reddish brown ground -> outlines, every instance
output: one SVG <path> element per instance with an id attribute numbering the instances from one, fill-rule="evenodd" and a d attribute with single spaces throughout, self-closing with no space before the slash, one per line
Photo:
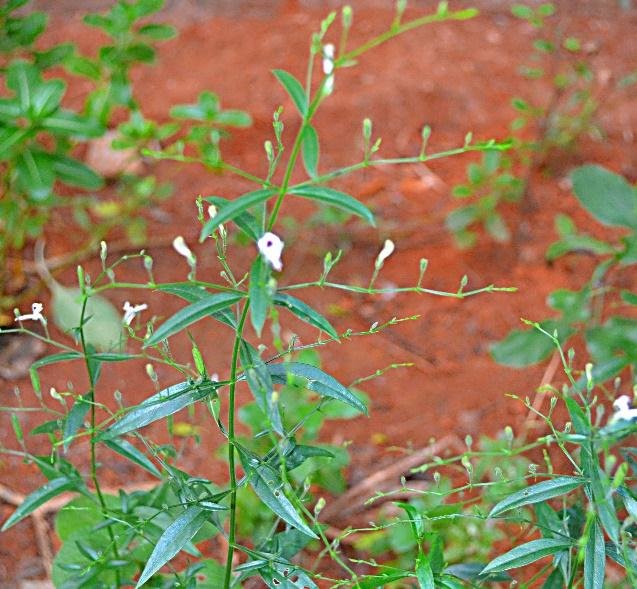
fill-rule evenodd
<path id="1" fill-rule="evenodd" d="M 442 225 L 445 214 L 455 206 L 449 188 L 462 181 L 469 156 L 393 169 L 377 169 L 345 179 L 336 186 L 362 198 L 378 214 L 379 228 L 373 231 L 352 220 L 344 227 L 278 226 L 286 242 L 284 284 L 319 277 L 325 251 L 346 251 L 332 278 L 365 285 L 382 240 L 390 236 L 396 243 L 396 252 L 386 264 L 377 285 L 413 285 L 421 256 L 431 260 L 424 284 L 435 289 L 454 290 L 465 273 L 473 289 L 490 283 L 517 286 L 518 293 L 483 295 L 464 301 L 409 295 L 381 301 L 334 292 L 309 292 L 303 296 L 322 310 L 341 331 L 366 329 L 373 322 L 420 313 L 421 318 L 368 338 L 354 340 L 323 349 L 324 368 L 346 383 L 396 362 L 414 362 L 414 368 L 393 371 L 362 386 L 372 399 L 371 417 L 327 425 L 324 440 L 339 443 L 350 441 L 353 463 L 348 475 L 352 485 L 394 456 L 388 447 L 420 447 L 450 432 L 478 436 L 521 422 L 521 405 L 505 397 L 505 393 L 532 394 L 546 367 L 512 370 L 495 364 L 488 356 L 488 346 L 519 325 L 519 318 L 543 319 L 547 314 L 544 298 L 557 287 L 577 288 L 588 277 L 591 262 L 574 256 L 549 266 L 543 258 L 547 245 L 554 239 L 553 218 L 557 212 L 569 213 L 586 230 L 597 235 L 601 230 L 580 210 L 570 192 L 558 184 L 572 166 L 588 160 L 604 164 L 636 180 L 637 160 L 632 134 L 637 124 L 634 90 L 609 96 L 598 116 L 606 135 L 603 141 L 584 140 L 570 157 L 551 162 L 555 174 L 533 173 L 530 191 L 539 206 L 527 214 L 511 207 L 505 215 L 518 236 L 513 245 L 498 245 L 484 238 L 474 250 L 459 251 Z M 546 101 L 550 89 L 541 83 L 524 81 L 516 72 L 527 56 L 534 31 L 509 16 L 506 7 L 490 1 L 481 17 L 468 22 L 436 25 L 406 35 L 363 56 L 358 67 L 338 72 L 335 92 L 316 119 L 322 147 L 321 167 L 325 170 L 357 161 L 361 153 L 360 126 L 366 115 L 374 121 L 374 134 L 383 137 L 382 154 L 389 157 L 417 154 L 422 124 L 432 125 L 431 152 L 460 145 L 468 130 L 478 139 L 505 138 L 513 113 L 509 103 L 513 94 Z M 255 126 L 234 134 L 223 146 L 228 162 L 264 174 L 263 140 L 270 138 L 272 109 L 283 103 L 287 142 L 298 125 L 291 105 L 269 70 L 281 67 L 302 77 L 310 35 L 325 12 L 301 9 L 289 3 L 250 17 L 201 19 L 201 12 L 171 12 L 182 25 L 179 38 L 162 46 L 159 66 L 135 72 L 136 87 L 147 117 L 165 121 L 171 104 L 190 102 L 205 88 L 218 92 L 225 107 L 249 110 Z M 195 165 L 161 164 L 155 169 L 161 178 L 175 183 L 175 197 L 165 205 L 165 217 L 150 215 L 153 237 L 165 238 L 166 247 L 153 248 L 156 276 L 161 282 L 185 279 L 186 267 L 167 244 L 180 233 L 193 245 L 196 241 L 194 197 L 200 193 L 233 197 L 250 187 L 234 178 L 214 175 Z M 596 46 L 590 59 L 598 76 L 610 71 L 614 78 L 636 67 L 635 12 L 601 11 L 599 3 L 568 4 L 563 11 L 563 25 Z M 0 537 L 0 586 L 14 587 L 20 579 L 42 576 L 28 519 Z M 113 366 L 100 381 L 98 399 L 112 406 L 114 389 L 122 390 L 126 405 L 139 402 L 154 390 L 141 366 Z M 191 329 L 213 369 L 224 377 L 230 348 L 229 333 L 205 320 Z M 203 477 L 220 472 L 211 456 L 221 439 L 205 424 L 202 446 L 188 449 L 182 467 Z M 6 455 L 0 465 L 0 478 L 5 486 L 26 494 L 42 483 L 41 474 Z M 46 41 L 76 40 L 85 52 L 95 50 L 100 40 L 81 25 L 78 16 L 58 17 Z M 381 31 L 392 17 L 388 10 L 361 2 L 355 16 L 354 43 Z M 105 481 L 111 486 L 144 480 L 144 474 L 104 452 L 100 454 Z M 43 373 L 43 386 L 64 389 L 70 380 L 80 392 L 87 384 L 79 366 L 65 364 Z M 61 219 L 48 233 L 48 256 L 72 251 L 79 243 Z M 113 302 L 148 300 L 153 314 L 167 316 L 181 305 L 169 297 L 146 298 L 138 293 L 113 292 Z M 26 380 L 3 383 L 3 405 L 14 405 L 13 388 L 19 386 L 24 404 L 33 404 L 30 383 Z M 216 279 L 219 270 L 212 250 L 199 248 L 200 278 Z M 283 214 L 306 220 L 315 210 L 286 204 Z M 179 337 L 172 342 L 175 355 L 186 362 L 189 352 L 187 339 Z M 14 447 L 8 416 L 2 413 L 3 444 Z M 119 278 L 144 281 L 141 267 L 133 264 Z M 69 458 L 85 464 L 86 446 L 80 443 L 70 450 Z M 79 84 L 72 86 L 71 100 L 79 104 L 88 89 Z M 26 414 L 21 421 L 26 432 L 39 423 L 40 416 Z M 173 372 L 157 367 L 162 386 L 176 381 Z M 295 323 L 292 328 L 308 341 L 314 334 Z M 74 281 L 73 269 L 58 276 L 63 283 Z M 242 269 L 252 251 L 235 258 Z M 2 503 L 0 517 L 3 521 L 12 509 Z M 28 439 L 30 449 L 38 451 L 37 439 Z M 97 270 L 94 260 L 86 263 L 87 269 Z"/>

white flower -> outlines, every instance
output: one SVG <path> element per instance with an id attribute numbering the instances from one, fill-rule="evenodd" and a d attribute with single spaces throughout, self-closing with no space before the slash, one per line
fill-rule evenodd
<path id="1" fill-rule="evenodd" d="M 330 43 L 323 46 L 323 59 L 322 64 L 324 73 L 327 77 L 324 86 L 324 91 L 327 95 L 331 94 L 334 88 L 334 62 L 335 48 L 333 44 Z"/>
<path id="2" fill-rule="evenodd" d="M 191 266 L 194 264 L 196 259 L 195 256 L 185 242 L 184 238 L 181 236 L 177 236 L 173 241 L 173 248 L 182 256 L 186 258 Z"/>
<path id="3" fill-rule="evenodd" d="M 211 219 L 215 217 L 217 215 L 218 211 L 216 207 L 216 206 L 211 204 L 208 208 L 208 212 L 209 216 Z M 218 227 L 219 233 L 222 238 L 225 238 L 226 234 L 226 230 L 223 224 L 220 224 Z"/>
<path id="4" fill-rule="evenodd" d="M 261 254 L 262 254 L 275 270 L 280 271 L 282 270 L 281 254 L 285 243 L 276 235 L 270 232 L 266 232 L 257 242 L 257 246 Z"/>
<path id="5" fill-rule="evenodd" d="M 375 266 L 378 268 L 382 267 L 386 259 L 393 253 L 395 249 L 395 245 L 393 241 L 386 239 L 383 246 L 376 259 Z"/>
<path id="6" fill-rule="evenodd" d="M 631 408 L 631 399 L 627 395 L 623 395 L 614 400 L 613 407 L 615 412 L 610 422 L 615 422 L 621 420 L 631 421 L 637 418 L 637 408 Z"/>
<path id="7" fill-rule="evenodd" d="M 16 316 L 15 321 L 23 321 L 28 320 L 39 321 L 44 324 L 46 324 L 46 320 L 42 314 L 43 304 L 35 301 L 32 305 L 32 313 L 20 315 Z"/>
<path id="8" fill-rule="evenodd" d="M 329 76 L 333 73 L 334 69 L 334 58 L 335 48 L 333 44 L 330 43 L 323 46 L 323 70 L 324 74 Z"/>
<path id="9" fill-rule="evenodd" d="M 126 325 L 130 325 L 136 315 L 145 310 L 149 308 L 147 304 L 141 304 L 132 306 L 129 301 L 126 301 L 123 306 L 124 316 L 123 321 Z"/>

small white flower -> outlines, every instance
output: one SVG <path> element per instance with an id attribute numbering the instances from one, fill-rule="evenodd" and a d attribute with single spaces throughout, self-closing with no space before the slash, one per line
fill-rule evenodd
<path id="1" fill-rule="evenodd" d="M 335 48 L 333 44 L 330 43 L 323 46 L 323 71 L 325 75 L 331 75 L 334 70 L 334 60 Z"/>
<path id="2" fill-rule="evenodd" d="M 141 304 L 132 306 L 129 301 L 126 301 L 123 306 L 124 316 L 123 321 L 126 325 L 130 325 L 136 315 L 145 310 L 149 308 L 147 304 Z"/>
<path id="3" fill-rule="evenodd" d="M 323 46 L 323 59 L 322 64 L 324 73 L 327 77 L 324 86 L 324 91 L 327 95 L 331 94 L 334 88 L 334 62 L 335 48 L 333 44 L 330 43 Z"/>
<path id="4" fill-rule="evenodd" d="M 32 313 L 20 315 L 16 316 L 15 321 L 23 321 L 28 320 L 39 321 L 44 324 L 46 324 L 46 320 L 42 314 L 43 304 L 35 301 L 32 305 Z"/>
<path id="5" fill-rule="evenodd" d="M 394 242 L 389 239 L 386 239 L 383 246 L 376 259 L 375 265 L 377 268 L 381 268 L 385 261 L 395 250 L 395 246 Z"/>
<path id="6" fill-rule="evenodd" d="M 217 215 L 218 211 L 216 207 L 216 206 L 211 204 L 208 208 L 208 213 L 211 219 L 215 217 Z M 220 224 L 218 227 L 219 233 L 222 238 L 225 238 L 226 234 L 226 230 L 223 224 Z"/>
<path id="7" fill-rule="evenodd" d="M 281 271 L 282 269 L 281 255 L 285 243 L 275 234 L 267 231 L 258 241 L 257 246 L 260 252 L 276 271 Z"/>
<path id="8" fill-rule="evenodd" d="M 178 235 L 173 241 L 173 248 L 182 256 L 186 258 L 191 266 L 195 263 L 196 259 L 193 253 L 187 245 L 183 237 Z"/>
<path id="9" fill-rule="evenodd" d="M 631 399 L 627 395 L 623 395 L 614 400 L 613 407 L 615 412 L 611 420 L 613 423 L 620 420 L 633 421 L 631 420 L 637 419 L 637 408 L 631 408 Z"/>

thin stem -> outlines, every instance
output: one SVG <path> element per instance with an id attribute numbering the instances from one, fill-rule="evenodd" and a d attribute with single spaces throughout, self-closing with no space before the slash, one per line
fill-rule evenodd
<path id="1" fill-rule="evenodd" d="M 95 375 L 89 359 L 90 354 L 87 347 L 84 330 L 84 324 L 86 309 L 89 297 L 85 290 L 85 285 L 79 285 L 83 290 L 79 328 L 80 340 L 86 368 L 89 379 L 90 413 L 90 474 L 103 515 L 107 518 L 107 506 L 103 495 L 101 489 L 97 473 L 96 445 L 97 443 L 95 434 L 96 430 L 96 405 L 94 401 L 95 395 Z M 112 551 L 115 559 L 119 559 L 119 554 L 114 533 L 110 525 L 108 525 L 107 530 L 112 546 Z M 117 587 L 120 587 L 120 574 L 118 569 L 115 569 Z"/>
<path id="2" fill-rule="evenodd" d="M 245 303 L 236 331 L 232 354 L 228 407 L 228 456 L 230 484 L 230 508 L 229 521 L 228 544 L 224 582 L 223 589 L 229 589 L 231 580 L 232 568 L 232 564 L 235 547 L 236 523 L 236 501 L 237 485 L 235 467 L 235 396 L 239 351 L 244 326 L 249 308 L 249 302 Z"/>

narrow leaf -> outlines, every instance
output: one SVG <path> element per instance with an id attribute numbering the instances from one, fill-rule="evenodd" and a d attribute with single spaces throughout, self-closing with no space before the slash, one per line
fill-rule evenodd
<path id="1" fill-rule="evenodd" d="M 220 383 L 206 380 L 201 382 L 187 381 L 169 387 L 150 397 L 130 410 L 122 419 L 100 434 L 99 439 L 112 438 L 143 427 L 155 421 L 173 414 L 186 407 L 215 393 Z"/>
<path id="2" fill-rule="evenodd" d="M 161 325 L 148 339 L 143 346 L 147 347 L 155 345 L 174 334 L 184 329 L 188 326 L 205 317 L 211 316 L 233 305 L 243 298 L 243 294 L 231 293 L 218 293 L 206 297 L 182 309 Z"/>
<path id="3" fill-rule="evenodd" d="M 64 438 L 63 447 L 65 453 L 79 429 L 83 424 L 85 418 L 90 408 L 93 401 L 91 392 L 77 398 L 73 406 L 67 415 L 65 421 L 63 440 Z"/>
<path id="4" fill-rule="evenodd" d="M 590 527 L 586 543 L 584 559 L 584 589 L 603 589 L 605 574 L 605 548 L 603 532 L 595 519 Z"/>
<path id="5" fill-rule="evenodd" d="M 245 211 L 233 217 L 233 222 L 255 242 L 259 240 L 261 230 L 255 218 L 250 212 Z M 225 198 L 214 196 L 205 198 L 205 200 L 215 205 L 219 211 L 233 202 Z"/>
<path id="6" fill-rule="evenodd" d="M 200 236 L 200 241 L 202 241 L 208 236 L 221 224 L 233 220 L 242 213 L 254 206 L 264 202 L 276 193 L 271 189 L 261 189 L 243 195 L 232 201 L 218 211 L 217 215 L 206 222 L 201 231 Z"/>
<path id="7" fill-rule="evenodd" d="M 140 587 L 154 575 L 162 566 L 168 562 L 193 538 L 209 517 L 208 511 L 197 505 L 191 505 L 166 529 L 159 539 L 137 583 L 136 588 Z"/>
<path id="8" fill-rule="evenodd" d="M 308 305 L 299 299 L 285 293 L 277 292 L 274 296 L 273 301 L 275 305 L 285 307 L 300 319 L 305 322 L 323 331 L 333 338 L 338 339 L 338 334 L 332 325 L 321 315 Z"/>
<path id="9" fill-rule="evenodd" d="M 307 96 L 301 84 L 292 74 L 280 69 L 276 69 L 272 72 L 285 89 L 303 118 L 307 114 L 308 106 Z"/>
<path id="10" fill-rule="evenodd" d="M 521 490 L 510 495 L 495 505 L 490 512 L 488 517 L 496 517 L 510 510 L 524 506 L 548 500 L 552 498 L 566 494 L 582 485 L 587 480 L 580 477 L 566 476 L 561 476 L 553 479 L 541 482 Z"/>
<path id="11" fill-rule="evenodd" d="M 572 546 L 570 542 L 564 540 L 554 539 L 541 539 L 539 540 L 534 540 L 516 547 L 502 555 L 492 560 L 481 572 L 481 576 L 491 573 L 517 568 L 531 563 L 544 557 L 555 554 L 568 549 Z"/>
<path id="12" fill-rule="evenodd" d="M 311 178 L 315 178 L 318 174 L 317 170 L 318 166 L 320 150 L 317 131 L 309 124 L 303 129 L 302 146 L 302 156 L 305 169 Z"/>
<path id="13" fill-rule="evenodd" d="M 29 495 L 24 500 L 7 520 L 3 525 L 0 531 L 4 531 L 29 515 L 39 507 L 54 497 L 64 492 L 73 490 L 78 491 L 82 488 L 83 484 L 81 479 L 65 477 L 61 477 L 52 480 Z"/>
<path id="14" fill-rule="evenodd" d="M 374 214 L 363 204 L 353 197 L 345 193 L 329 188 L 321 186 L 303 185 L 289 189 L 289 193 L 298 196 L 320 202 L 324 204 L 337 207 L 362 218 L 371 225 L 375 226 Z"/>
<path id="15" fill-rule="evenodd" d="M 428 558 L 422 553 L 417 557 L 415 571 L 418 584 L 420 589 L 435 589 L 434 575 Z"/>
<path id="16" fill-rule="evenodd" d="M 270 265 L 264 260 L 263 256 L 260 255 L 255 258 L 250 270 L 249 295 L 250 315 L 252 324 L 255 330 L 256 334 L 260 337 L 265 322 L 267 318 L 268 312 L 272 299 L 268 282 L 271 275 Z"/>
<path id="17" fill-rule="evenodd" d="M 367 409 L 363 402 L 348 389 L 331 376 L 316 367 L 307 364 L 296 362 L 288 362 L 290 363 L 270 364 L 268 366 L 273 382 L 283 384 L 288 384 L 288 376 L 299 377 L 306 380 L 302 385 L 309 390 L 313 391 L 322 396 L 339 400 L 353 407 L 362 413 L 367 414 Z"/>
<path id="18" fill-rule="evenodd" d="M 285 522 L 312 538 L 319 538 L 301 517 L 294 506 L 284 493 L 283 486 L 277 471 L 261 461 L 258 457 L 235 443 L 244 469 L 248 475 L 251 486 L 263 503 Z"/>
<path id="19" fill-rule="evenodd" d="M 161 473 L 150 459 L 131 443 L 124 439 L 121 438 L 105 439 L 104 444 L 112 450 L 159 478 L 161 478 Z"/>

